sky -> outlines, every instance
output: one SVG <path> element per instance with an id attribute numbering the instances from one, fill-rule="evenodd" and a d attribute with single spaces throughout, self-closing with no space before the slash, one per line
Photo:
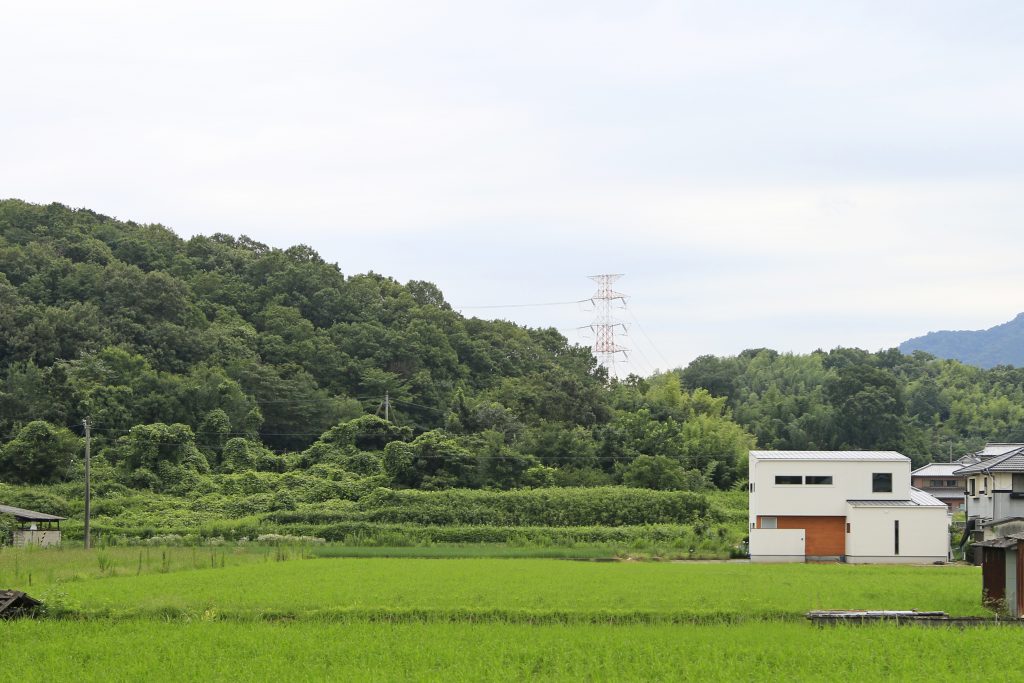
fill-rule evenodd
<path id="1" fill-rule="evenodd" d="M 701 354 L 727 355 L 758 346 L 797 352 L 848 345 L 877 350 L 936 329 L 978 329 L 1005 322 L 1024 309 L 1017 271 L 1024 240 L 1020 222 L 1024 205 L 1024 4 L 1016 0 L 948 1 L 547 1 L 190 2 L 41 2 L 4 4 L 0 32 L 0 196 L 84 207 L 125 220 L 163 224 L 181 234 L 239 233 L 278 247 L 307 243 L 349 275 L 373 270 L 398 280 L 432 280 L 462 313 L 558 328 L 573 342 L 591 344 L 592 306 L 572 303 L 595 293 L 589 274 L 622 273 L 615 287 L 630 298 L 614 315 L 627 326 L 618 342 L 632 350 L 621 368 L 643 374 L 684 364 Z"/>

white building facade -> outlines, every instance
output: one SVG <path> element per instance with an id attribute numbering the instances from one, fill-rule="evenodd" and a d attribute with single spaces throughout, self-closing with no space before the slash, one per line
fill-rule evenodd
<path id="1" fill-rule="evenodd" d="M 911 464 L 909 458 L 892 451 L 751 451 L 749 458 L 749 520 L 751 560 L 763 562 L 802 562 L 808 560 L 838 560 L 853 563 L 929 563 L 946 561 L 949 556 L 949 511 L 943 502 L 911 486 Z"/>

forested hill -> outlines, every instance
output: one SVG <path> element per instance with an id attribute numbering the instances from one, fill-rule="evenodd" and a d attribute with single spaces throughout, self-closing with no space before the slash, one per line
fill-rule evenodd
<path id="1" fill-rule="evenodd" d="M 699 392 L 684 395 L 675 375 L 611 385 L 588 348 L 572 345 L 554 329 L 530 329 L 507 322 L 467 319 L 452 310 L 435 284 L 417 281 L 402 284 L 378 274 L 347 275 L 305 245 L 276 250 L 247 238 L 220 234 L 181 239 L 166 227 L 123 222 L 89 211 L 6 200 L 0 210 L 0 482 L 29 483 L 77 479 L 82 418 L 91 417 L 98 473 L 109 465 L 110 484 L 192 495 L 222 486 L 210 478 L 249 470 L 286 477 L 300 503 L 331 497 L 316 480 L 344 481 L 350 497 L 380 486 L 427 488 L 630 484 L 663 488 L 727 487 L 743 477 L 752 437 L 732 420 L 724 401 Z M 385 395 L 389 397 L 388 423 L 378 417 Z"/>
<path id="2" fill-rule="evenodd" d="M 908 353 L 915 351 L 924 351 L 941 358 L 955 359 L 965 363 L 985 368 L 990 368 L 1000 365 L 1008 365 L 1024 367 L 1024 312 L 1011 321 L 985 330 L 967 331 L 946 331 L 930 332 L 924 336 L 905 341 L 900 346 L 901 351 Z"/>
<path id="3" fill-rule="evenodd" d="M 426 282 L 400 283 L 378 274 L 346 275 L 306 245 L 277 250 L 243 237 L 216 235 L 181 239 L 165 227 L 114 220 L 87 210 L 0 201 L 0 484 L 81 483 L 82 418 L 93 424 L 94 479 L 100 491 L 152 490 L 187 497 L 210 510 L 263 513 L 359 499 L 381 487 L 429 489 L 616 485 L 666 489 L 730 488 L 743 482 L 749 447 L 808 449 L 900 449 L 919 463 L 976 448 L 986 440 L 1024 440 L 1024 370 L 1002 367 L 988 371 L 919 353 L 841 349 L 798 356 L 754 349 L 732 357 L 703 356 L 681 370 L 610 382 L 587 348 L 572 345 L 556 331 L 463 317 L 451 309 L 436 286 Z M 387 421 L 378 416 L 384 395 L 391 400 Z"/>
<path id="4" fill-rule="evenodd" d="M 165 227 L 117 221 L 87 210 L 0 201 L 0 365 L 7 375 L 0 429 L 7 434 L 16 423 L 39 417 L 59 424 L 76 423 L 88 413 L 102 430 L 127 430 L 139 423 L 184 423 L 197 429 L 212 410 L 223 410 L 234 432 L 255 432 L 274 449 L 301 449 L 338 421 L 376 408 L 388 392 L 396 422 L 419 430 L 443 426 L 452 406 L 474 398 L 503 405 L 490 420 L 497 426 L 504 419 L 550 420 L 588 426 L 608 420 L 610 414 L 603 392 L 604 376 L 587 349 L 569 345 L 555 330 L 529 329 L 506 322 L 467 319 L 452 311 L 435 285 L 415 280 L 404 285 L 376 273 L 347 276 L 306 245 L 277 250 L 247 238 L 220 234 L 182 239 Z"/>

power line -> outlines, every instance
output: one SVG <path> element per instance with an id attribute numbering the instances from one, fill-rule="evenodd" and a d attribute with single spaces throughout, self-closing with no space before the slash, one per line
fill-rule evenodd
<path id="1" fill-rule="evenodd" d="M 590 299 L 581 299 L 583 300 L 556 302 L 530 303 L 514 304 L 490 305 L 470 306 L 452 307 L 458 310 L 504 309 L 511 308 L 542 307 L 553 306 L 573 305 L 582 303 L 586 303 Z"/>
<path id="2" fill-rule="evenodd" d="M 633 320 L 634 323 L 654 350 L 666 365 L 665 370 L 667 371 L 671 368 L 671 364 L 646 332 L 633 312 L 630 308 L 626 307 L 627 312 Z"/>

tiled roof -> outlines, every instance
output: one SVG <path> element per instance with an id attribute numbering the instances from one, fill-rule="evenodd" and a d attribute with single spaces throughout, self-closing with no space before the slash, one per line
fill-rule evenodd
<path id="1" fill-rule="evenodd" d="M 953 473 L 965 466 L 955 462 L 953 463 L 929 463 L 911 472 L 911 476 L 933 476 L 940 477 L 953 476 Z"/>
<path id="2" fill-rule="evenodd" d="M 749 456 L 761 460 L 792 460 L 845 461 L 910 461 L 907 457 L 895 451 L 785 451 L 751 450 Z"/>
<path id="3" fill-rule="evenodd" d="M 988 458 L 978 463 L 964 467 L 956 472 L 957 475 L 973 474 L 981 472 L 997 471 L 1008 472 L 1024 472 L 1024 445 L 1018 444 L 1016 448 L 999 455 Z"/>

